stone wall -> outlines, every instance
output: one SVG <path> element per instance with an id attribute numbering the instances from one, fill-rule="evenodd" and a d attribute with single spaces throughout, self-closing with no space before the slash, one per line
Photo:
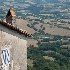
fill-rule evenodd
<path id="1" fill-rule="evenodd" d="M 23 39 L 25 38 L 20 35 L 18 35 L 18 34 L 6 29 L 2 27 L 0 27 L 0 56 L 1 54 L 1 49 L 5 47 L 9 47 L 11 52 L 10 56 L 11 54 L 11 59 L 10 64 L 11 64 L 13 59 L 13 67 L 14 65 L 13 70 L 27 70 L 27 41 Z M 0 58 L 0 65 L 2 65 L 1 56 Z M 10 70 L 11 70 L 11 65 L 10 66 Z M 2 31 L 1 32 L 1 30 L 2 30 Z"/>

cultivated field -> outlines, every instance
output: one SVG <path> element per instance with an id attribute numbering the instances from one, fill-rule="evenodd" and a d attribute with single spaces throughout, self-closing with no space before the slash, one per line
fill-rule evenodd
<path id="1" fill-rule="evenodd" d="M 43 26 L 42 27 L 46 27 L 45 28 L 44 32 L 47 33 L 51 34 L 52 35 L 57 35 L 66 36 L 64 35 L 69 36 L 70 34 L 70 30 L 62 29 L 64 28 L 59 28 L 56 26 L 50 27 L 53 25 L 48 24 L 44 24 L 40 23 L 33 26 L 39 30 L 40 29 L 42 29 L 41 26 L 42 24 Z M 30 33 L 33 34 L 35 33 L 35 30 L 34 29 L 27 26 L 27 24 L 31 24 L 29 23 L 25 20 L 21 19 L 17 19 L 16 24 L 19 28 L 25 30 Z M 28 41 L 27 45 L 29 46 L 30 44 L 35 46 L 35 47 L 39 46 L 37 45 L 38 41 L 33 39 L 27 39 L 27 43 Z M 70 24 L 66 25 L 62 25 L 64 24 L 60 25 L 60 26 L 65 27 L 70 27 Z"/>
<path id="2" fill-rule="evenodd" d="M 61 28 L 56 27 L 52 28 L 47 27 L 45 30 L 45 33 L 48 33 L 52 35 L 58 35 L 65 36 L 66 34 L 66 36 L 70 35 L 70 30 L 68 30 Z"/>
<path id="3" fill-rule="evenodd" d="M 64 35 L 69 36 L 70 34 L 70 30 L 62 29 L 64 28 L 59 28 L 56 26 L 51 27 L 52 25 L 47 24 L 43 24 L 43 28 L 44 26 L 45 28 L 44 32 L 47 33 L 51 34 L 52 35 L 57 35 L 66 36 Z M 41 24 L 37 24 L 34 26 L 38 29 L 41 29 L 41 26 L 40 28 Z M 70 27 L 70 25 L 66 25 L 66 27 Z M 61 25 L 64 26 L 65 28 L 65 25 Z"/>
<path id="4" fill-rule="evenodd" d="M 31 28 L 30 28 L 26 25 L 29 24 L 26 20 L 20 19 L 16 19 L 16 25 L 21 29 L 25 30 L 30 33 L 32 34 L 35 33 L 35 30 Z"/>
<path id="5" fill-rule="evenodd" d="M 30 44 L 35 46 L 35 47 L 39 46 L 37 45 L 38 41 L 33 39 L 27 39 L 27 43 L 28 47 Z"/>

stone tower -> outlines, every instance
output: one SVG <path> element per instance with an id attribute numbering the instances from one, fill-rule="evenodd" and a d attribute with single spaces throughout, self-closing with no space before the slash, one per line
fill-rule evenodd
<path id="1" fill-rule="evenodd" d="M 13 62 L 13 70 L 27 70 L 27 42 L 25 38 L 20 35 L 17 35 L 17 32 L 16 34 L 13 32 L 4 28 L 5 27 L 1 27 L 0 30 L 0 55 L 2 54 L 2 50 L 1 52 L 2 48 L 9 48 L 10 50 L 10 61 L 9 70 L 12 70 L 12 60 Z M 2 60 L 0 56 L 0 66 L 2 65 Z M 1 32 L 1 30 L 2 30 L 2 31 Z M 0 68 L 0 70 L 1 70 L 1 69 Z"/>
<path id="2" fill-rule="evenodd" d="M 16 17 L 15 13 L 12 8 L 10 9 L 9 10 L 6 16 L 6 22 L 2 21 L 0 21 L 0 56 L 2 53 L 2 48 L 9 48 L 10 50 L 10 63 L 9 67 L 10 69 L 8 70 L 27 70 L 27 40 L 26 39 L 27 37 L 31 37 L 32 35 L 27 32 L 28 31 L 23 30 L 12 24 L 12 19 Z M 0 66 L 3 65 L 2 62 L 1 56 L 0 58 Z M 1 68 L 0 70 L 2 70 Z"/>

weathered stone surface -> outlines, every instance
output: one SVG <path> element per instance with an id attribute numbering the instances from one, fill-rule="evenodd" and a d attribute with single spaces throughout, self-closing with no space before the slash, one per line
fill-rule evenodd
<path id="1" fill-rule="evenodd" d="M 12 63 L 12 60 L 13 60 L 13 65 L 14 65 L 13 70 L 27 70 L 27 41 L 26 40 L 24 40 L 24 37 L 21 36 L 22 36 L 16 33 L 13 32 L 5 28 L 2 27 L 0 27 L 0 55 L 1 55 L 1 49 L 5 47 L 9 47 L 10 48 L 11 54 L 10 55 L 11 55 L 11 62 L 10 62 L 10 65 Z M 1 62 L 1 57 L 0 57 L 0 65 L 2 65 L 2 62 Z M 2 30 L 2 31 L 1 31 Z M 11 66 L 11 65 L 10 66 Z"/>

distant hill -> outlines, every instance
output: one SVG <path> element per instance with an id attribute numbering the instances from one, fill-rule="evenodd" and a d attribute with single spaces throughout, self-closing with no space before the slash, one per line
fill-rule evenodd
<path id="1" fill-rule="evenodd" d="M 46 3 L 44 2 L 51 3 L 56 3 L 60 1 L 56 0 L 32 0 L 35 2 L 40 4 L 41 3 Z"/>
<path id="2" fill-rule="evenodd" d="M 56 3 L 60 1 L 57 0 L 21 0 L 21 1 L 25 2 L 26 1 L 32 1 L 36 3 L 40 3 L 38 4 L 42 3 L 46 3 L 44 2 L 51 3 Z M 19 2 L 20 0 L 2 0 L 5 1 L 14 1 Z"/>
<path id="3" fill-rule="evenodd" d="M 5 1 L 14 1 L 18 2 L 22 1 L 20 2 L 30 1 L 34 2 L 38 4 L 43 3 L 47 3 L 45 2 L 49 3 L 53 3 L 64 2 L 70 2 L 70 0 L 2 0 L 2 2 Z"/>
<path id="4" fill-rule="evenodd" d="M 40 3 L 38 4 L 47 2 L 50 3 L 55 3 L 59 1 L 57 0 L 30 0 L 36 3 Z M 25 1 L 31 1 L 29 0 L 22 0 Z M 14 0 L 16 1 L 18 0 Z"/>
<path id="5" fill-rule="evenodd" d="M 33 0 L 34 2 L 39 3 L 45 3 L 45 2 L 49 3 L 53 3 L 64 2 L 70 2 L 70 0 Z"/>

